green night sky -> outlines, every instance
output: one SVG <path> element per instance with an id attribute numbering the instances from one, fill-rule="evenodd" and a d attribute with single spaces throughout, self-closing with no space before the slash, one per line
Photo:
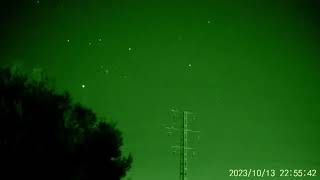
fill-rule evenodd
<path id="1" fill-rule="evenodd" d="M 41 68 L 54 78 L 56 87 L 60 90 L 69 90 L 74 99 L 93 109 L 97 114 L 117 123 L 124 136 L 124 153 L 132 152 L 134 161 L 127 177 L 133 180 L 174 180 L 179 178 L 179 155 L 172 154 L 170 146 L 174 145 L 179 135 L 168 136 L 164 125 L 174 124 L 171 109 L 189 110 L 196 113 L 196 119 L 189 124 L 192 129 L 201 131 L 199 140 L 190 140 L 190 146 L 196 147 L 196 156 L 189 158 L 188 180 L 210 180 L 255 179 L 246 177 L 238 178 L 229 176 L 229 169 L 318 169 L 318 177 L 303 177 L 297 179 L 319 179 L 320 175 L 320 83 L 319 59 L 320 51 L 319 22 L 320 16 L 316 11 L 315 1 L 281 0 L 207 0 L 163 0 L 159 1 L 101 0 L 17 0 L 2 4 L 1 47 L 1 64 L 15 63 L 23 65 L 26 69 Z M 262 179 L 284 180 L 293 178 L 280 177 L 266 178 Z"/>

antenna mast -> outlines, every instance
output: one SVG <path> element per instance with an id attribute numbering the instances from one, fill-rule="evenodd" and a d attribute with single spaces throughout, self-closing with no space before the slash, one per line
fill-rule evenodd
<path id="1" fill-rule="evenodd" d="M 167 125 L 166 129 L 168 130 L 169 135 L 174 131 L 178 131 L 180 135 L 180 139 L 179 140 L 180 142 L 178 146 L 172 146 L 170 147 L 175 149 L 174 152 L 176 152 L 176 149 L 179 149 L 180 162 L 179 167 L 179 174 L 180 180 L 187 180 L 188 162 L 188 150 L 193 150 L 193 156 L 195 153 L 194 148 L 188 146 L 188 136 L 190 132 L 194 133 L 198 133 L 201 131 L 194 131 L 190 129 L 189 130 L 188 123 L 192 119 L 194 119 L 194 114 L 192 112 L 186 111 L 180 112 L 182 111 L 172 110 L 174 114 L 174 118 L 176 118 L 180 119 L 181 124 L 179 128 L 177 128 L 173 126 L 168 127 Z M 191 115 L 193 118 L 190 118 Z"/>

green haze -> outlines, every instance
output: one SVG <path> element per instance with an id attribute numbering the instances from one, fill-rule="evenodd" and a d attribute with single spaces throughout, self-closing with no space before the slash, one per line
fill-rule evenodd
<path id="1" fill-rule="evenodd" d="M 21 63 L 28 68 L 43 67 L 55 80 L 56 86 L 61 90 L 69 90 L 75 99 L 95 110 L 100 115 L 117 122 L 124 134 L 125 152 L 132 152 L 134 160 L 129 175 L 133 180 L 151 180 L 178 179 L 178 156 L 170 153 L 176 135 L 168 137 L 163 125 L 174 121 L 169 111 L 174 108 L 196 112 L 197 116 L 191 128 L 202 131 L 200 141 L 193 141 L 190 145 L 197 148 L 197 155 L 189 161 L 189 180 L 203 180 L 256 179 L 229 177 L 228 169 L 284 169 L 288 168 L 309 169 L 317 169 L 320 177 L 320 155 L 319 132 L 320 92 L 318 19 L 310 6 L 303 6 L 298 1 L 236 0 L 188 1 L 131 1 L 127 0 L 111 1 L 49 1 L 41 0 L 40 3 L 30 2 L 18 11 L 7 26 L 7 31 L 2 56 L 8 62 Z M 293 179 L 284 177 L 273 177 L 272 179 Z"/>

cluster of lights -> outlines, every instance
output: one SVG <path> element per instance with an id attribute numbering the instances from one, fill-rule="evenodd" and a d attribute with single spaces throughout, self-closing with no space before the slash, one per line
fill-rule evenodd
<path id="1" fill-rule="evenodd" d="M 98 42 L 102 42 L 102 39 L 100 38 L 99 37 Z M 132 48 L 130 47 L 129 46 L 128 51 L 132 51 Z M 70 39 L 67 39 L 66 42 L 69 43 L 70 43 Z M 88 45 L 91 46 L 92 44 L 92 42 L 89 42 Z"/>

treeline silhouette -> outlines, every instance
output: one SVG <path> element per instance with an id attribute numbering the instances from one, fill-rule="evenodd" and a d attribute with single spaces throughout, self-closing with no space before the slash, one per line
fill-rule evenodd
<path id="1" fill-rule="evenodd" d="M 21 72 L 21 69 L 7 66 L 0 68 L 0 180 L 8 179 L 77 180 L 94 180 L 98 179 L 111 180 L 118 180 L 125 176 L 127 171 L 131 168 L 132 156 L 123 157 L 121 150 L 122 143 L 123 138 L 121 132 L 116 128 L 114 123 L 110 123 L 100 120 L 92 110 L 78 103 L 72 103 L 69 92 L 57 93 L 52 86 L 48 77 L 42 73 L 35 76 L 27 75 Z"/>

